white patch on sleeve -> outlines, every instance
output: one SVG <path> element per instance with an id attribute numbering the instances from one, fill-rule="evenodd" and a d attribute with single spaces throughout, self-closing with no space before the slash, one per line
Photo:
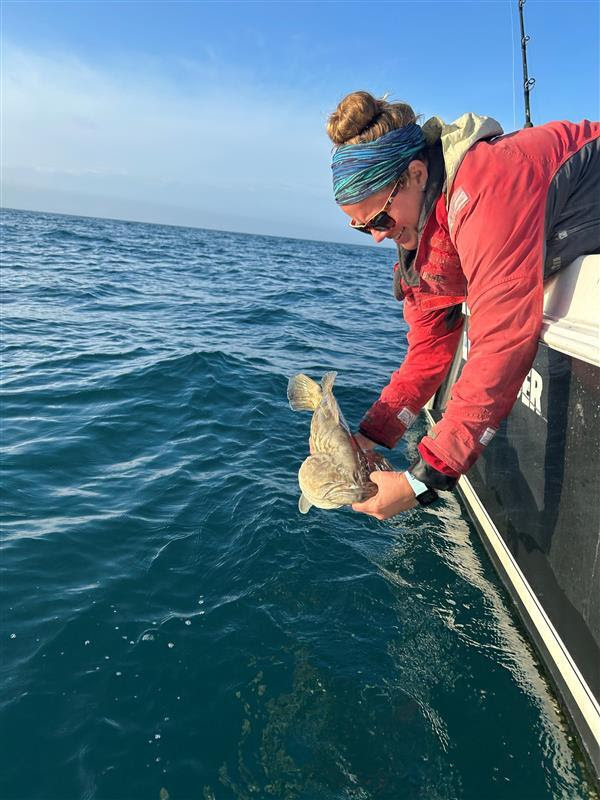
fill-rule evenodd
<path id="1" fill-rule="evenodd" d="M 480 438 L 479 443 L 485 446 L 488 445 L 498 430 L 488 427 L 487 427 Z"/>
<path id="2" fill-rule="evenodd" d="M 407 429 L 413 424 L 415 420 L 417 415 L 415 414 L 406 407 L 404 407 L 397 415 L 397 417 Z"/>
<path id="3" fill-rule="evenodd" d="M 464 208 L 470 200 L 469 196 L 463 188 L 460 187 L 453 192 L 448 211 L 448 224 L 451 235 L 453 233 L 453 229 L 457 216 Z"/>

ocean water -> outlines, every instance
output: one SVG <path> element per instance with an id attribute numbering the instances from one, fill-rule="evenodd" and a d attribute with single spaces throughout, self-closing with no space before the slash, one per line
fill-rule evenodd
<path id="1" fill-rule="evenodd" d="M 391 252 L 374 248 L 6 210 L 2 211 L 2 480 L 0 724 L 0 797 L 9 800 L 206 800 L 281 798 L 288 800 L 577 800 L 593 796 L 572 735 L 482 547 L 456 496 L 383 523 L 347 510 L 298 514 L 296 471 L 307 453 L 309 415 L 291 413 L 286 400 L 287 378 L 300 369 L 318 378 L 325 370 L 338 370 L 336 395 L 350 423 L 355 425 L 406 352 L 401 307 L 391 296 Z M 390 457 L 399 469 L 406 464 L 425 429 L 421 420 Z"/>

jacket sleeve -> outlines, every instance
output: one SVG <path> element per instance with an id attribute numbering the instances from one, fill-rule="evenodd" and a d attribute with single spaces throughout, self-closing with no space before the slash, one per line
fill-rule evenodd
<path id="1" fill-rule="evenodd" d="M 450 365 L 460 338 L 463 322 L 460 306 L 425 312 L 419 310 L 412 299 L 406 298 L 403 305 L 404 318 L 409 327 L 408 336 L 408 352 L 400 368 L 393 374 L 389 383 L 382 391 L 380 397 L 366 413 L 359 427 L 360 432 L 372 440 L 389 448 L 393 447 L 412 423 L 425 403 L 435 392 L 440 385 Z"/>
<path id="2" fill-rule="evenodd" d="M 496 432 L 501 421 L 510 411 L 535 356 L 542 319 L 543 290 L 544 194 L 535 184 L 534 176 L 525 169 L 513 170 L 506 163 L 506 170 L 500 180 L 480 181 L 484 184 L 477 194 L 466 189 L 461 217 L 456 223 L 455 243 L 468 284 L 467 301 L 471 313 L 469 321 L 469 355 L 443 417 L 419 446 L 421 457 L 412 468 L 414 474 L 430 486 L 442 489 L 452 488 L 455 484 L 433 467 L 441 462 L 462 475 L 469 469 Z"/>

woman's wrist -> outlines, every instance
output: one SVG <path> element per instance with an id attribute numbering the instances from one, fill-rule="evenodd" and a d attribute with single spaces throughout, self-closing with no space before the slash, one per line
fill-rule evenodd
<path id="1" fill-rule="evenodd" d="M 428 486 L 420 480 L 414 476 L 408 469 L 404 474 L 420 505 L 424 506 L 429 505 L 433 502 L 438 499 L 438 495 L 436 491 Z"/>

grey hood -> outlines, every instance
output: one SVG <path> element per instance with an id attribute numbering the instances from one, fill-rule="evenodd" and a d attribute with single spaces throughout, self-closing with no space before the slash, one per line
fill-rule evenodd
<path id="1" fill-rule="evenodd" d="M 492 138 L 504 133 L 503 129 L 497 121 L 490 117 L 477 115 L 469 111 L 453 122 L 446 124 L 440 117 L 432 117 L 423 124 L 422 130 L 428 145 L 432 145 L 441 140 L 442 150 L 446 173 L 446 204 L 448 205 L 449 198 L 454 178 L 463 159 L 468 150 L 479 141 Z"/>

